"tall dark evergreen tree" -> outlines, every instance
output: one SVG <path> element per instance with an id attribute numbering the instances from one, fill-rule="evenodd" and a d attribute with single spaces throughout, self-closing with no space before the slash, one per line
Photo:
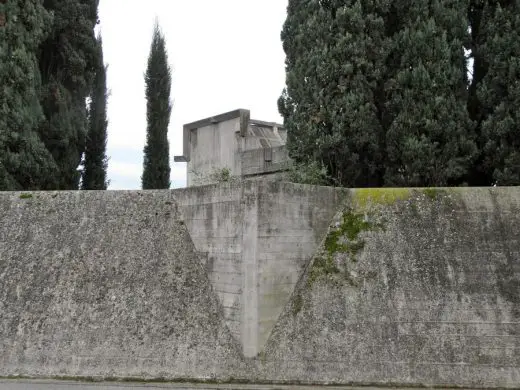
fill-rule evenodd
<path id="1" fill-rule="evenodd" d="M 292 158 L 298 163 L 307 158 L 321 162 L 322 151 L 316 147 L 315 142 L 319 137 L 319 128 L 314 124 L 321 121 L 312 119 L 316 110 L 316 106 L 320 105 L 318 101 L 319 81 L 315 69 L 321 55 L 318 51 L 324 44 L 325 40 L 319 27 L 323 22 L 324 13 L 320 15 L 321 8 L 317 2 L 310 2 L 303 0 L 289 0 L 286 19 L 281 36 L 286 57 L 286 88 L 278 103 L 280 112 L 284 118 L 285 127 L 288 131 L 287 147 Z M 313 59 L 312 55 L 319 58 Z"/>
<path id="2" fill-rule="evenodd" d="M 51 16 L 43 8 L 41 0 L 5 0 L 0 2 L 0 190 L 35 190 L 53 188 L 53 180 L 57 167 L 44 145 L 38 133 L 38 126 L 44 118 L 39 101 L 40 85 L 40 78 L 36 56 L 37 47 L 47 33 L 47 27 L 52 20 Z"/>
<path id="3" fill-rule="evenodd" d="M 462 183 L 476 153 L 474 129 L 467 111 L 467 81 L 464 47 L 469 39 L 467 15 L 469 0 L 368 1 L 352 0 L 290 0 L 287 19 L 281 36 L 286 54 L 287 87 L 279 101 L 279 108 L 288 131 L 288 146 L 291 156 L 298 162 L 310 159 L 324 163 L 336 183 L 345 186 L 445 185 Z"/>
<path id="4" fill-rule="evenodd" d="M 471 185 L 486 186 L 492 184 L 492 176 L 489 171 L 484 165 L 484 155 L 482 152 L 486 141 L 482 135 L 482 121 L 486 115 L 478 95 L 478 89 L 488 71 L 488 65 L 485 60 L 483 46 L 486 40 L 489 23 L 489 19 L 492 14 L 493 7 L 488 0 L 470 0 L 468 11 L 468 18 L 471 38 L 469 46 L 472 61 L 471 74 L 472 75 L 469 87 L 468 102 L 467 106 L 470 117 L 475 122 L 475 130 L 478 154 L 477 158 L 467 175 L 467 180 Z"/>
<path id="5" fill-rule="evenodd" d="M 107 176 L 108 159 L 106 154 L 107 132 L 107 103 L 106 68 L 103 58 L 102 36 L 98 36 L 98 61 L 89 110 L 89 125 L 86 143 L 84 166 L 82 173 L 82 189 L 87 190 L 106 190 L 108 185 Z"/>
<path id="6" fill-rule="evenodd" d="M 59 167 L 56 189 L 78 189 L 80 177 L 78 169 L 85 147 L 88 122 L 85 102 L 90 93 L 97 65 L 97 45 L 94 29 L 97 22 L 97 8 L 99 0 L 44 0 L 44 7 L 55 15 L 51 33 L 40 47 L 39 64 L 43 82 L 43 92 L 42 105 L 46 119 L 40 130 L 41 136 Z"/>
<path id="7" fill-rule="evenodd" d="M 384 136 L 382 124 L 383 107 L 377 100 L 381 93 L 387 47 L 383 15 L 387 12 L 387 1 L 321 1 L 289 0 L 287 19 L 282 32 L 282 40 L 286 56 L 287 87 L 279 101 L 279 108 L 288 132 L 288 147 L 292 158 L 298 162 L 311 160 L 324 164 L 334 183 L 345 186 L 378 186 L 382 184 L 382 164 L 384 149 Z"/>
<path id="8" fill-rule="evenodd" d="M 142 183 L 142 189 L 166 189 L 170 187 L 170 176 L 168 130 L 172 105 L 170 100 L 171 86 L 171 69 L 168 63 L 168 58 L 165 45 L 165 38 L 156 22 L 154 29 L 147 70 L 145 75 L 147 107 L 147 137 L 144 152 Z"/>
<path id="9" fill-rule="evenodd" d="M 386 132 L 386 142 L 387 152 L 385 184 L 391 186 L 440 186 L 460 184 L 467 173 L 477 153 L 474 141 L 473 125 L 467 111 L 467 81 L 464 48 L 467 38 L 468 25 L 466 17 L 468 5 L 466 1 L 418 0 L 413 2 L 396 0 L 394 6 L 402 26 L 392 38 L 393 56 L 400 59 L 394 63 L 394 76 L 386 81 L 389 98 L 388 107 L 393 116 L 392 121 Z"/>
<path id="10" fill-rule="evenodd" d="M 476 72 L 481 72 L 474 86 L 474 95 L 475 115 L 479 121 L 478 131 L 481 149 L 481 159 L 474 176 L 476 183 L 488 185 L 497 181 L 499 185 L 520 185 L 520 115 L 519 111 L 520 103 L 520 1 L 516 0 L 488 1 L 479 9 L 480 15 L 479 24 L 475 23 L 475 28 L 479 33 L 476 38 L 475 50 L 481 63 L 475 62 Z"/>

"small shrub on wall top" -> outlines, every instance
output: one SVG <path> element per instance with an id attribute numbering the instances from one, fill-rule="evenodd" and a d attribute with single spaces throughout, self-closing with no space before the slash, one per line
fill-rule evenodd
<path id="1" fill-rule="evenodd" d="M 234 178 L 231 173 L 230 169 L 226 167 L 219 169 L 215 169 L 210 175 L 210 179 L 213 181 L 220 182 L 218 183 L 227 182 L 231 182 Z"/>
<path id="2" fill-rule="evenodd" d="M 240 181 L 241 179 L 240 177 L 232 174 L 231 169 L 227 167 L 221 168 L 214 168 L 210 173 L 205 175 L 200 172 L 192 171 L 195 181 L 198 185 L 202 184 L 217 183 L 235 183 Z"/>

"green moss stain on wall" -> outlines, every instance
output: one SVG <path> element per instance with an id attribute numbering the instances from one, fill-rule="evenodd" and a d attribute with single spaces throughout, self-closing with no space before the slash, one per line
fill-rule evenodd
<path id="1" fill-rule="evenodd" d="M 303 306 L 303 298 L 301 294 L 299 293 L 294 296 L 292 304 L 292 311 L 295 316 L 302 310 Z"/>
<path id="2" fill-rule="evenodd" d="M 447 189 L 439 188 L 412 189 L 408 188 L 368 188 L 351 190 L 346 202 L 348 206 L 342 211 L 338 222 L 331 226 L 321 248 L 316 255 L 309 271 L 308 278 L 308 285 L 312 286 L 316 280 L 322 277 L 333 283 L 346 281 L 352 285 L 357 285 L 349 270 L 349 266 L 358 261 L 359 255 L 365 248 L 366 242 L 363 232 L 384 231 L 387 224 L 387 218 L 391 215 L 388 211 L 399 203 L 406 203 L 405 207 L 410 209 L 414 215 L 418 215 L 424 206 L 433 202 L 440 202 L 450 198 L 450 193 Z M 302 304 L 297 304 L 295 312 L 299 312 Z"/>
<path id="3" fill-rule="evenodd" d="M 315 258 L 312 264 L 309 274 L 308 280 L 307 281 L 310 288 L 313 285 L 315 281 L 321 277 L 333 276 L 341 273 L 341 271 L 335 263 L 333 256 L 328 256 L 324 254 L 318 254 Z"/>
<path id="4" fill-rule="evenodd" d="M 330 231 L 325 240 L 325 248 L 330 257 L 339 252 L 349 254 L 354 261 L 355 259 L 355 255 L 364 248 L 365 241 L 359 239 L 359 234 L 362 232 L 372 230 L 374 224 L 363 214 L 354 212 L 353 210 L 346 210 L 343 214 L 341 223 L 332 230 Z"/>
<path id="5" fill-rule="evenodd" d="M 412 191 L 407 188 L 367 188 L 365 189 L 356 189 L 353 193 L 353 204 L 357 210 L 361 211 L 366 210 L 373 205 L 389 206 L 394 204 L 399 201 L 409 199 L 412 195 Z"/>
<path id="6" fill-rule="evenodd" d="M 348 260 L 355 263 L 359 253 L 365 248 L 365 239 L 360 235 L 365 232 L 384 229 L 384 223 L 381 222 L 371 214 L 356 211 L 350 207 L 341 213 L 341 220 L 333 226 L 331 228 L 324 241 L 323 248 L 315 258 L 309 273 L 308 282 L 310 286 L 320 277 L 327 277 L 331 280 L 340 281 L 346 280 L 352 283 L 352 278 L 348 269 L 348 265 L 345 257 L 337 256 L 341 254 L 345 255 Z"/>
<path id="7" fill-rule="evenodd" d="M 352 201 L 357 210 L 366 210 L 370 208 L 370 206 L 390 206 L 395 204 L 400 201 L 411 200 L 418 200 L 421 195 L 433 201 L 448 197 L 458 190 L 455 188 L 440 188 L 431 187 L 427 188 L 418 189 L 402 188 L 373 188 L 357 189 L 353 190 Z"/>

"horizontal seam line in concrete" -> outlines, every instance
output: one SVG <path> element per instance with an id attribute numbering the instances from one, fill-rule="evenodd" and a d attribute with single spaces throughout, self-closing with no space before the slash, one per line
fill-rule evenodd
<path id="1" fill-rule="evenodd" d="M 460 334 L 452 333 L 454 334 L 446 333 L 447 334 L 439 333 L 428 333 L 428 336 L 433 335 L 451 337 L 455 337 L 480 338 L 506 338 L 519 339 L 520 341 L 520 336 L 512 335 L 476 335 Z M 399 336 L 425 336 L 425 334 L 412 334 L 404 333 L 406 334 L 399 333 Z"/>
<path id="2" fill-rule="evenodd" d="M 212 206 L 222 204 L 226 204 L 238 202 L 242 199 L 239 197 L 235 197 L 237 198 L 232 198 L 228 200 L 224 200 L 214 201 L 208 200 L 208 202 L 187 203 L 183 203 L 178 201 L 177 202 L 180 208 L 192 207 L 196 207 L 210 205 Z M 236 207 L 239 208 L 239 206 L 237 203 Z"/>
<path id="3" fill-rule="evenodd" d="M 250 384 L 227 382 L 217 383 L 205 383 L 197 380 L 189 381 L 164 381 L 158 382 L 154 380 L 141 380 L 138 378 L 130 378 L 135 380 L 129 381 L 124 378 L 111 378 L 102 377 L 86 378 L 78 377 L 78 380 L 70 379 L 65 380 L 61 379 L 29 379 L 25 378 L 17 379 L 6 379 L 0 378 L 0 383 L 13 383 L 44 384 L 49 384 L 61 386 L 82 386 L 86 384 L 92 386 L 127 387 L 132 388 L 141 383 L 146 385 L 147 388 L 164 388 L 181 389 L 188 388 L 204 390 L 204 389 L 227 390 L 233 389 L 240 390 L 283 390 L 304 389 L 312 389 L 318 386 L 331 390 L 359 390 L 364 389 L 368 390 L 385 389 L 395 389 L 396 385 L 392 384 L 376 383 L 368 385 L 364 384 L 360 385 L 353 384 L 337 385 L 339 384 L 331 385 L 321 383 L 307 384 L 298 383 L 294 384 L 270 382 L 266 383 L 250 383 Z M 398 385 L 408 390 L 424 390 L 425 388 L 459 389 L 474 389 L 467 387 L 456 387 L 438 386 L 434 387 L 430 386 L 426 387 L 419 384 L 409 385 L 410 384 Z M 82 382 L 82 378 L 87 380 Z"/>
<path id="4" fill-rule="evenodd" d="M 237 308 L 233 306 L 228 306 L 222 305 L 223 308 L 234 310 L 240 310 L 240 308 Z"/>
<path id="5" fill-rule="evenodd" d="M 215 292 L 225 294 L 237 295 L 241 295 L 241 292 L 239 291 L 230 291 L 214 289 Z"/>
<path id="6" fill-rule="evenodd" d="M 376 324 L 389 324 L 394 323 L 399 324 L 404 323 L 404 324 L 408 323 L 421 324 L 458 324 L 462 325 L 466 324 L 485 325 L 495 325 L 495 322 L 489 322 L 467 321 L 427 321 L 429 320 L 421 321 L 404 320 L 390 321 L 368 321 L 364 320 L 362 321 L 355 321 L 345 322 L 346 325 L 353 325 Z M 519 322 L 504 322 L 497 325 L 519 325 Z M 380 306 L 376 308 L 381 308 Z"/>
<path id="7" fill-rule="evenodd" d="M 433 365 L 457 366 L 474 367 L 486 367 L 509 368 L 519 368 L 515 365 L 505 366 L 503 364 L 495 363 L 497 364 L 489 363 L 477 363 L 455 362 L 418 362 L 415 360 L 402 361 L 390 360 L 380 360 L 371 362 L 374 365 L 379 365 L 383 364 L 396 365 L 424 366 Z M 305 361 L 305 359 L 271 359 L 265 358 L 264 361 L 273 363 L 278 362 L 286 362 L 299 363 Z M 319 363 L 344 364 L 352 361 L 352 359 L 346 360 L 319 360 L 313 359 L 314 362 Z"/>
<path id="8" fill-rule="evenodd" d="M 485 324 L 493 325 L 497 324 L 494 322 L 490 322 L 468 321 L 408 321 L 404 320 L 406 321 L 392 321 L 389 323 L 419 323 L 417 324 L 424 323 L 430 323 L 451 324 L 476 324 L 480 325 Z M 518 325 L 520 322 L 503 322 L 498 325 L 511 324 Z M 362 322 L 365 323 L 381 323 L 377 321 L 369 321 L 367 322 Z M 383 322 L 386 323 L 388 322 Z"/>

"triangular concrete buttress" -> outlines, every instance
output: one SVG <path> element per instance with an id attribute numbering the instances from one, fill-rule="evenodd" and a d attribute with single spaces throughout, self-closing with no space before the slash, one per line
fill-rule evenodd
<path id="1" fill-rule="evenodd" d="M 226 321 L 233 335 L 242 345 L 244 357 L 256 357 L 262 350 L 281 313 L 288 302 L 296 284 L 326 231 L 342 199 L 342 191 L 333 188 L 283 183 L 246 181 L 239 183 L 187 188 L 174 191 L 174 195 L 196 248 L 205 266 L 214 290 L 220 299 Z"/>

